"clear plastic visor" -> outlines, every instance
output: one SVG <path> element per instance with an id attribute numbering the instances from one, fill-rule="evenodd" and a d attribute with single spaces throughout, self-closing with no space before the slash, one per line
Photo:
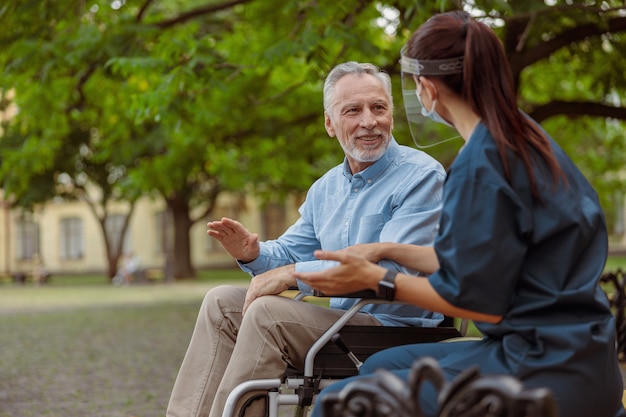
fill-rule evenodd
<path id="1" fill-rule="evenodd" d="M 403 102 L 410 132 L 414 142 L 418 148 L 427 148 L 461 138 L 455 129 L 433 121 L 422 114 L 422 107 L 417 94 L 422 89 L 419 85 L 419 76 L 442 75 L 462 72 L 462 57 L 436 61 L 420 61 L 404 56 L 405 48 L 403 48 L 401 58 L 401 78 Z M 429 114 L 433 108 L 425 108 L 424 113 Z"/>

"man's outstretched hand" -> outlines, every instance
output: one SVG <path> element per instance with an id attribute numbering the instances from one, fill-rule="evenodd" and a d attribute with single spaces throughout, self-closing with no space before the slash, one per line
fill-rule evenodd
<path id="1" fill-rule="evenodd" d="M 218 221 L 212 221 L 206 224 L 208 229 L 207 234 L 219 241 L 225 250 L 234 258 L 244 263 L 251 262 L 259 256 L 259 235 L 252 233 L 237 221 L 225 217 Z"/>

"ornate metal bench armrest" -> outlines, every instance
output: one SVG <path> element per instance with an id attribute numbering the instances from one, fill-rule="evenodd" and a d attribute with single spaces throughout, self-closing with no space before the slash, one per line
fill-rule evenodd
<path id="1" fill-rule="evenodd" d="M 433 358 L 424 358 L 414 362 L 408 383 L 389 372 L 382 369 L 372 376 L 358 379 L 345 386 L 342 391 L 322 397 L 321 405 L 324 417 L 390 417 L 394 416 L 423 417 L 423 412 L 419 403 L 419 396 L 423 382 L 431 382 L 438 393 L 438 417 L 558 417 L 556 401 L 550 390 L 542 388 L 525 390 L 520 382 L 515 377 L 504 375 L 489 375 L 481 376 L 477 368 L 470 368 L 448 384 L 438 364 Z"/>

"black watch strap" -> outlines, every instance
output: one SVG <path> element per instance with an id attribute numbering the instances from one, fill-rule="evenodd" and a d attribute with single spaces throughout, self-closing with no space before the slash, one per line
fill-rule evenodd
<path id="1" fill-rule="evenodd" d="M 378 297 L 392 302 L 395 298 L 395 280 L 398 273 L 397 271 L 387 270 L 382 280 L 378 284 Z"/>

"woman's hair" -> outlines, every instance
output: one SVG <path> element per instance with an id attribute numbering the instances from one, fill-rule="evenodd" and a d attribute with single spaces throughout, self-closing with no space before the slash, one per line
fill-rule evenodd
<path id="1" fill-rule="evenodd" d="M 377 78 L 383 86 L 388 98 L 392 111 L 393 109 L 392 87 L 390 77 L 387 73 L 381 72 L 375 65 L 368 63 L 359 63 L 352 61 L 336 65 L 325 80 L 323 91 L 323 99 L 324 111 L 332 116 L 331 110 L 334 103 L 334 97 L 335 85 L 339 79 L 346 75 L 360 75 L 368 74 Z"/>
<path id="2" fill-rule="evenodd" d="M 420 60 L 438 60 L 463 57 L 463 72 L 438 76 L 426 76 L 437 78 L 452 91 L 462 97 L 480 117 L 496 142 L 505 171 L 506 178 L 510 181 L 510 169 L 507 156 L 507 150 L 511 150 L 521 158 L 530 179 L 533 197 L 538 198 L 539 194 L 532 162 L 533 156 L 540 156 L 545 162 L 555 182 L 564 177 L 562 170 L 555 158 L 548 138 L 539 126 L 518 109 L 517 99 L 512 76 L 502 45 L 492 29 L 471 17 L 468 13 L 461 11 L 453 11 L 433 16 L 418 29 L 414 33 L 408 42 L 405 53 L 408 57 Z"/>

